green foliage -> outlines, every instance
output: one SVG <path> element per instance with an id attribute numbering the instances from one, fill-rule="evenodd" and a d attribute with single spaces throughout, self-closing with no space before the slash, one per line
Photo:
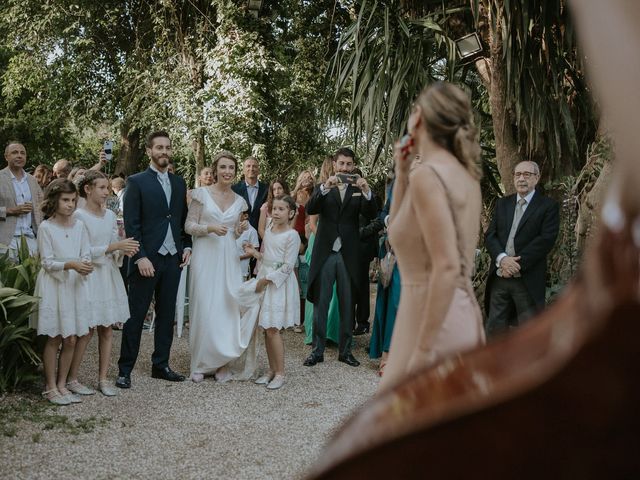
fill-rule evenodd
<path id="1" fill-rule="evenodd" d="M 546 296 L 547 303 L 552 302 L 576 273 L 581 257 L 575 232 L 579 199 L 574 193 L 575 177 L 569 176 L 558 181 L 545 185 L 546 189 L 555 192 L 560 199 L 560 225 L 558 237 L 554 246 L 549 255 Z"/>
<path id="2" fill-rule="evenodd" d="M 374 160 L 382 154 L 387 154 L 389 145 L 404 132 L 409 113 L 411 103 L 420 90 L 434 79 L 451 78 L 455 64 L 455 45 L 445 32 L 445 24 L 450 15 L 460 13 L 460 8 L 437 7 L 425 16 L 416 18 L 402 9 L 401 2 L 396 0 L 362 0 L 357 18 L 341 35 L 339 44 L 330 66 L 329 75 L 336 87 L 332 105 L 334 110 L 349 106 L 349 120 L 355 140 L 362 138 L 366 145 L 375 148 Z"/>
<path id="3" fill-rule="evenodd" d="M 336 48 L 335 36 L 348 17 L 346 10 L 330 0 L 311 2 L 265 0 L 258 20 L 247 13 L 246 3 L 226 0 L 170 0 L 162 2 L 107 0 L 101 2 L 69 0 L 51 2 L 7 0 L 0 18 L 0 64 L 4 83 L 0 98 L 0 116 L 3 103 L 11 107 L 5 108 L 6 129 L 0 123 L 0 139 L 23 136 L 32 162 L 50 163 L 63 156 L 77 163 L 93 163 L 103 138 L 111 137 L 120 145 L 115 171 L 129 173 L 139 170 L 146 161 L 141 144 L 145 134 L 158 127 L 171 132 L 178 171 L 190 180 L 204 161 L 222 148 L 230 150 L 241 158 L 254 153 L 261 157 L 265 178 L 276 174 L 294 177 L 301 168 L 320 163 L 324 154 L 333 149 L 326 117 L 321 114 L 327 86 L 323 81 L 327 63 Z M 7 126 L 19 122 L 32 130 L 20 132 Z"/>
<path id="4" fill-rule="evenodd" d="M 42 438 L 43 432 L 54 430 L 64 433 L 74 435 L 93 432 L 97 428 L 107 426 L 111 419 L 107 417 L 98 417 L 92 416 L 84 418 L 77 418 L 71 419 L 67 416 L 52 412 L 55 407 L 31 395 L 22 394 L 18 397 L 6 399 L 0 405 L 0 435 L 6 437 L 14 437 L 19 435 L 24 431 L 23 426 L 26 422 L 37 425 L 41 431 L 32 434 L 31 438 L 34 443 L 39 443 Z"/>
<path id="5" fill-rule="evenodd" d="M 507 101 L 510 108 L 510 119 L 517 133 L 517 141 L 525 157 L 538 161 L 546 174 L 553 178 L 578 172 L 584 162 L 586 149 L 594 139 L 597 127 L 597 120 L 587 86 L 572 20 L 568 13 L 566 0 L 534 0 L 523 3 L 498 0 L 485 0 L 487 11 L 491 11 L 492 27 L 495 35 L 500 35 Z"/>
<path id="6" fill-rule="evenodd" d="M 29 256 L 27 245 L 23 237 L 19 255 L 20 264 L 15 264 L 6 253 L 0 257 L 0 394 L 14 389 L 37 378 L 36 371 L 40 361 L 39 357 L 34 347 L 36 336 L 35 331 L 29 327 L 29 316 L 37 307 L 38 299 L 32 296 L 39 267 L 39 262 L 37 258 Z"/>

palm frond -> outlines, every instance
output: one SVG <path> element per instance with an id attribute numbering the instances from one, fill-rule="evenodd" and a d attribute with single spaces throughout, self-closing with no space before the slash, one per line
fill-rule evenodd
<path id="1" fill-rule="evenodd" d="M 432 5 L 426 15 L 417 18 L 404 14 L 399 1 L 363 0 L 356 21 L 342 35 L 329 69 L 328 77 L 335 87 L 331 109 L 341 108 L 344 104 L 342 100 L 347 94 L 350 98 L 348 118 L 356 139 L 363 139 L 367 149 L 375 150 L 374 161 L 382 153 L 386 151 L 393 140 L 403 133 L 410 110 L 410 106 L 417 93 L 434 78 L 452 78 L 455 65 L 455 44 L 446 32 L 445 26 L 448 16 L 469 10 L 457 5 L 448 9 L 438 2 L 438 6 Z"/>

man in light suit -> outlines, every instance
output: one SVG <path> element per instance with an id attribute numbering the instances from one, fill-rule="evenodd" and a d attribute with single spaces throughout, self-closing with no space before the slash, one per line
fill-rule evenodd
<path id="1" fill-rule="evenodd" d="M 22 237 L 24 237 L 31 253 L 37 252 L 37 244 L 36 237 L 38 227 L 42 220 L 42 214 L 40 207 L 43 200 L 43 193 L 35 178 L 23 170 L 28 156 L 25 148 L 20 142 L 11 142 L 5 147 L 4 156 L 8 166 L 0 171 L 0 254 L 9 250 L 12 258 L 17 258 L 17 253 Z"/>
<path id="2" fill-rule="evenodd" d="M 144 319 L 152 298 L 155 294 L 155 312 L 154 351 L 152 355 L 151 377 L 171 381 L 183 381 L 185 377 L 173 371 L 169 366 L 170 349 L 172 344 L 177 293 L 182 269 L 188 261 L 191 253 L 191 237 L 185 234 L 184 227 L 187 213 L 186 196 L 186 185 L 183 179 L 168 172 L 171 155 L 171 142 L 167 132 L 157 131 L 148 136 L 146 143 L 146 152 L 150 159 L 149 168 L 145 171 L 128 177 L 124 201 L 124 221 L 126 236 L 136 239 L 140 244 L 139 252 L 129 259 L 129 305 L 131 318 L 124 324 L 120 357 L 118 362 L 119 372 L 115 386 L 122 388 L 131 388 L 131 374 L 138 356 Z"/>
<path id="3" fill-rule="evenodd" d="M 540 178 L 540 171 L 536 162 L 524 161 L 517 165 L 514 172 L 515 194 L 499 199 L 496 204 L 495 212 L 485 237 L 485 244 L 492 258 L 485 296 L 485 303 L 488 317 L 486 325 L 487 335 L 491 337 L 519 324 L 538 310 L 544 308 L 545 298 L 547 256 L 553 247 L 559 231 L 559 207 L 557 202 L 537 192 L 535 188 Z"/>
<path id="4" fill-rule="evenodd" d="M 361 286 L 360 279 L 361 264 L 359 219 L 362 214 L 367 221 L 373 219 L 377 213 L 375 198 L 366 180 L 358 176 L 354 183 L 343 183 L 341 179 L 350 181 L 349 177 L 355 166 L 355 153 L 347 148 L 341 148 L 335 154 L 333 164 L 335 174 L 316 187 L 306 206 L 306 212 L 311 215 L 319 215 L 318 228 L 313 248 L 308 283 L 307 299 L 314 304 L 312 352 L 304 362 L 304 366 L 312 366 L 324 361 L 328 309 L 333 293 L 333 286 L 335 282 L 340 312 L 340 323 L 338 360 L 356 368 L 360 363 L 351 353 L 354 318 L 354 301 Z"/>
<path id="5" fill-rule="evenodd" d="M 243 197 L 249 206 L 249 224 L 257 230 L 260 216 L 260 208 L 266 202 L 268 191 L 268 184 L 258 181 L 259 173 L 260 173 L 258 160 L 253 157 L 247 157 L 243 163 L 243 167 L 244 179 L 232 186 L 232 190 L 239 195 Z"/>

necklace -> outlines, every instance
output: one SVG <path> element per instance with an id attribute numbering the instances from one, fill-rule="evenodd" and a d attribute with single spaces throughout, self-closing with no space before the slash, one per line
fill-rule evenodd
<path id="1" fill-rule="evenodd" d="M 75 223 L 70 226 L 67 226 L 62 224 L 58 222 L 53 222 L 57 225 L 61 227 L 65 235 L 65 238 L 69 238 L 69 232 L 73 230 L 73 228 L 75 225 Z"/>

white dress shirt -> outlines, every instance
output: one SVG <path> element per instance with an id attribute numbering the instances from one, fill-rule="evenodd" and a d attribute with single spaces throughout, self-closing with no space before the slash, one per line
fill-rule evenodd
<path id="1" fill-rule="evenodd" d="M 247 187 L 247 193 L 251 209 L 255 208 L 254 207 L 255 201 L 256 201 L 259 189 L 259 182 L 256 182 L 254 186 L 245 181 L 245 183 Z"/>
<path id="2" fill-rule="evenodd" d="M 522 207 L 522 214 L 524 217 L 524 213 L 528 207 L 536 191 L 534 189 L 528 194 L 524 197 L 519 196 L 521 195 L 516 195 L 515 202 L 517 208 L 518 202 L 523 197 L 526 202 Z M 496 267 L 500 268 L 500 262 L 504 257 L 508 256 L 506 252 L 503 252 L 497 256 L 496 261 Z"/>
<path id="3" fill-rule="evenodd" d="M 16 203 L 18 206 L 27 202 L 32 202 L 32 195 L 28 183 L 26 174 L 23 169 L 21 180 L 19 179 L 10 171 L 12 182 L 16 196 Z M 18 237 L 24 235 L 31 238 L 36 238 L 32 228 L 32 213 L 30 212 L 18 216 L 14 236 Z"/>

